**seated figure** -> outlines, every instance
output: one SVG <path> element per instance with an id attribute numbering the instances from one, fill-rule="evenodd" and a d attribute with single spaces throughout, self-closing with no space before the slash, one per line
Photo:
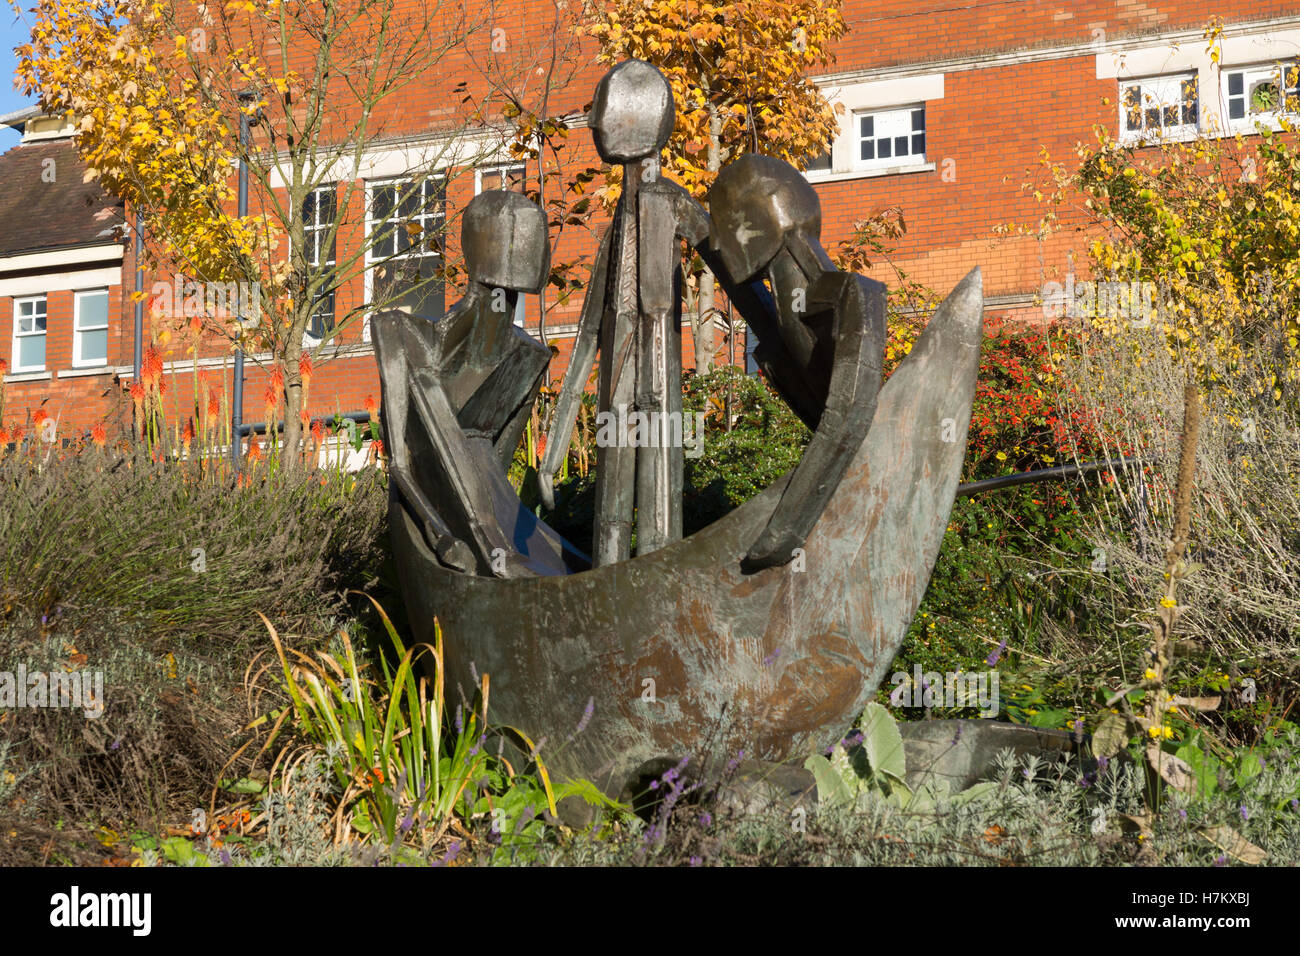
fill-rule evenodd
<path id="1" fill-rule="evenodd" d="M 512 322 L 519 294 L 538 292 L 546 281 L 550 256 L 543 210 L 519 193 L 501 190 L 481 193 L 468 204 L 462 219 L 462 248 L 470 283 L 464 297 L 441 317 L 419 316 L 400 311 L 387 311 L 372 319 L 372 335 L 381 371 L 385 430 L 389 445 L 389 473 L 395 489 L 421 523 L 430 546 L 444 565 L 461 571 L 503 577 L 563 572 L 558 535 L 546 534 L 518 500 L 504 475 L 525 427 L 550 356 L 549 350 Z"/>
<path id="2" fill-rule="evenodd" d="M 741 157 L 721 171 L 708 195 L 711 223 L 708 247 L 701 250 L 735 306 L 758 338 L 754 359 L 773 385 L 814 433 L 765 530 L 751 548 L 743 564 L 749 571 L 789 562 L 818 519 L 870 428 L 882 379 L 882 362 L 886 333 L 886 290 L 882 283 L 836 269 L 820 244 L 821 210 L 816 192 L 793 166 L 773 158 L 750 154 Z"/>

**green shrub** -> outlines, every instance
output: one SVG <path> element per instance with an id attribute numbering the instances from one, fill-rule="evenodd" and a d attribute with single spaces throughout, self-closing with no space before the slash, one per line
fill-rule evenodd
<path id="1" fill-rule="evenodd" d="M 359 586 L 379 571 L 386 505 L 383 476 L 372 471 L 354 475 L 309 471 L 234 488 L 197 480 L 183 468 L 89 450 L 45 463 L 13 453 L 0 461 L 0 612 L 24 611 L 47 621 L 58 616 L 129 619 L 151 637 L 196 636 L 207 642 L 245 640 L 260 633 L 259 610 L 294 632 L 342 607 L 342 590 Z"/>

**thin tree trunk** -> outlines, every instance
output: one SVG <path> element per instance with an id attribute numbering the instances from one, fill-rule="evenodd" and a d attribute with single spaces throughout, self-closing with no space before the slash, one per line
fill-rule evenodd
<path id="1" fill-rule="evenodd" d="M 701 373 L 712 370 L 714 352 L 716 348 L 714 314 L 716 287 L 715 276 L 706 265 L 700 277 L 698 304 L 698 318 L 695 324 L 695 347 L 696 367 Z M 708 102 L 709 120 L 709 138 L 707 146 L 707 166 L 712 178 L 720 168 L 720 141 L 722 129 L 721 117 L 717 107 Z"/>
<path id="2" fill-rule="evenodd" d="M 300 461 L 300 447 L 302 435 L 301 413 L 303 405 L 303 389 L 299 365 L 302 348 L 301 335 L 291 334 L 285 350 L 285 401 L 284 410 L 285 422 L 281 460 L 283 469 L 290 471 L 296 470 Z M 273 422 L 267 422 L 268 431 L 275 426 Z"/>

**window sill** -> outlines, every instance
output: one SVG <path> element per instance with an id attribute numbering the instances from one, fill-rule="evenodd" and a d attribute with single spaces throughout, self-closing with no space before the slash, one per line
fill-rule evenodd
<path id="1" fill-rule="evenodd" d="M 21 382 L 42 381 L 50 380 L 52 376 L 50 371 L 41 370 L 43 371 L 31 371 L 17 372 L 5 375 L 3 379 L 5 384 Z"/>
<path id="2" fill-rule="evenodd" d="M 921 164 L 911 164 L 876 168 L 841 171 L 805 173 L 805 177 L 810 184 L 817 184 L 912 173 L 933 172 L 938 168 L 935 162 L 930 162 Z"/>
<path id="3" fill-rule="evenodd" d="M 70 369 L 61 370 L 58 377 L 62 379 L 66 378 L 87 377 L 113 374 L 114 370 L 112 367 L 105 364 L 96 366 L 74 367 Z"/>

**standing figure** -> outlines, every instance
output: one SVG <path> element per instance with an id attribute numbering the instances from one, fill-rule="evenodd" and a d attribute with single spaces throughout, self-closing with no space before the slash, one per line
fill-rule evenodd
<path id="1" fill-rule="evenodd" d="M 599 349 L 598 408 L 617 422 L 613 441 L 598 442 L 593 557 L 596 567 L 629 559 L 634 523 L 638 554 L 647 554 L 682 537 L 682 449 L 679 237 L 700 243 L 707 235 L 707 216 L 680 187 L 659 177 L 657 157 L 672 131 L 675 114 L 671 86 L 661 72 L 642 60 L 629 60 L 615 66 L 598 84 L 588 118 L 601 159 L 623 165 L 622 191 L 612 225 L 602 240 L 539 474 L 543 501 L 553 508 L 552 478 L 567 451 L 587 373 Z M 643 413 L 634 425 L 632 411 Z"/>
<path id="2" fill-rule="evenodd" d="M 529 568 L 528 532 L 520 534 L 524 522 L 501 504 L 505 470 L 514 454 L 551 355 L 548 349 L 512 323 L 518 294 L 538 292 L 547 278 L 549 255 L 545 216 L 538 206 L 514 191 L 489 191 L 476 196 L 464 210 L 461 243 L 469 278 L 467 294 L 438 320 L 393 310 L 374 317 L 372 333 L 381 372 L 386 433 L 390 444 L 389 472 L 396 488 L 421 520 L 431 546 L 444 564 L 463 571 L 507 577 L 538 572 Z"/>

